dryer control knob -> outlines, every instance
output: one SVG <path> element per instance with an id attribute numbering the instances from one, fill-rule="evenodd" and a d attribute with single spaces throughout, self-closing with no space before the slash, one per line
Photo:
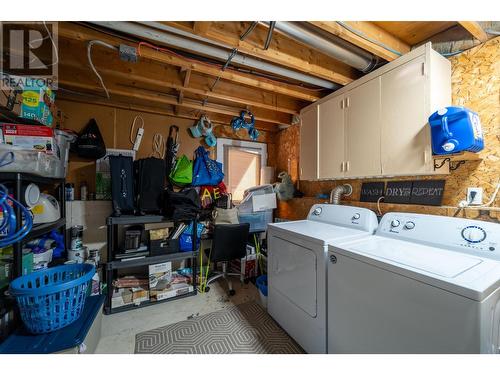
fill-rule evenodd
<path id="1" fill-rule="evenodd" d="M 404 226 L 406 230 L 407 229 L 410 230 L 414 228 L 415 228 L 415 223 L 411 221 L 407 221 L 409 222 L 406 222 Z"/>
<path id="2" fill-rule="evenodd" d="M 313 214 L 317 216 L 319 216 L 321 214 L 322 210 L 322 208 L 320 207 L 318 207 L 314 209 Z"/>
<path id="3" fill-rule="evenodd" d="M 360 214 L 359 213 L 355 213 L 352 218 L 354 220 L 356 220 L 360 218 Z"/>
<path id="4" fill-rule="evenodd" d="M 398 227 L 400 225 L 400 221 L 396 219 L 393 219 L 391 222 L 391 227 Z"/>

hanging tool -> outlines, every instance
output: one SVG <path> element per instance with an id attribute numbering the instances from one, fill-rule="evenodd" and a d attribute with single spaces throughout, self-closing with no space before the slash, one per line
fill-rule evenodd
<path id="1" fill-rule="evenodd" d="M 166 144 L 165 160 L 166 168 L 166 176 L 170 176 L 170 173 L 174 167 L 176 160 L 177 153 L 179 148 L 178 139 L 179 128 L 175 125 L 170 125 L 169 133 Z M 173 187 L 169 179 L 167 179 L 168 188 L 172 189 Z"/>

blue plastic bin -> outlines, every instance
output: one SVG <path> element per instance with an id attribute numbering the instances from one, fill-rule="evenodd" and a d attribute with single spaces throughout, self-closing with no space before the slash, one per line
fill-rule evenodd
<path id="1" fill-rule="evenodd" d="M 10 285 L 10 294 L 15 297 L 19 306 L 21 317 L 26 327 L 31 333 L 38 334 L 51 332 L 67 326 L 79 318 L 84 308 L 86 297 L 86 292 L 92 277 L 95 273 L 94 265 L 87 264 L 73 264 L 55 267 L 22 276 L 12 281 Z"/>
<path id="2" fill-rule="evenodd" d="M 263 307 L 267 309 L 267 305 L 268 287 L 268 282 L 267 275 L 262 275 L 256 278 L 256 285 L 259 291 L 260 298 L 261 304 Z"/>

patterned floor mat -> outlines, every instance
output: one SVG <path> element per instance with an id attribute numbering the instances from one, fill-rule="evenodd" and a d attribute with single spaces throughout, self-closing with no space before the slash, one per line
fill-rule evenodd
<path id="1" fill-rule="evenodd" d="M 280 328 L 261 306 L 254 302 L 248 302 L 191 319 L 137 334 L 136 338 L 135 353 L 148 354 L 230 354 L 234 353 L 265 354 L 295 354 L 304 353 L 301 347 Z"/>

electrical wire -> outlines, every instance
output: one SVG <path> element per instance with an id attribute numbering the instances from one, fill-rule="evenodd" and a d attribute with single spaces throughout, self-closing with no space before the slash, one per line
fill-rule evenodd
<path id="1" fill-rule="evenodd" d="M 91 53 L 92 51 L 92 46 L 96 44 L 112 49 L 116 51 L 118 50 L 118 48 L 112 45 L 102 41 L 98 40 L 93 40 L 88 42 L 87 47 L 87 54 L 88 62 L 92 70 L 98 78 L 99 82 L 105 93 L 107 98 L 109 99 L 110 97 L 109 93 L 105 85 L 101 76 L 96 69 L 92 61 Z"/>
<path id="2" fill-rule="evenodd" d="M 224 63 L 209 61 L 203 59 L 190 57 L 176 52 L 171 49 L 163 47 L 158 46 L 147 42 L 141 41 L 138 45 L 137 49 L 138 55 L 142 57 L 141 51 L 141 47 L 148 47 L 159 52 L 165 53 L 197 64 L 201 64 L 210 67 L 215 67 L 222 68 L 224 65 Z M 226 70 L 230 70 L 244 73 L 261 77 L 271 82 L 278 82 L 308 90 L 315 91 L 324 91 L 324 88 L 315 88 L 309 87 L 301 83 L 296 83 L 285 80 L 278 77 L 271 76 L 267 74 L 257 72 L 253 70 L 230 66 L 228 66 Z"/>
<path id="3" fill-rule="evenodd" d="M 166 148 L 164 138 L 161 133 L 155 133 L 153 137 L 152 144 L 152 150 L 151 157 L 155 157 L 156 156 L 161 159 L 164 159 L 165 157 Z"/>
<path id="4" fill-rule="evenodd" d="M 54 63 L 53 63 L 47 66 L 52 66 L 58 64 L 59 60 L 58 49 L 53 38 L 52 34 L 51 34 L 45 21 L 43 21 L 43 25 L 45 29 L 52 44 L 54 50 L 54 54 L 56 58 Z"/>
<path id="5" fill-rule="evenodd" d="M 356 35 L 364 39 L 385 49 L 399 56 L 402 56 L 402 53 L 393 49 L 385 44 L 378 41 L 367 36 L 362 32 L 356 29 L 341 21 L 336 21 L 336 23 Z"/>
<path id="6" fill-rule="evenodd" d="M 20 241 L 31 231 L 33 223 L 33 219 L 30 211 L 23 205 L 20 202 L 9 196 L 7 188 L 4 185 L 0 184 L 0 207 L 2 214 L 2 220 L 0 224 L 0 232 L 8 232 L 5 234 L 0 235 L 0 247 L 4 247 Z M 21 215 L 23 222 L 20 229 L 16 231 L 17 224 L 17 220 L 14 207 L 19 207 L 21 211 Z"/>
<path id="7" fill-rule="evenodd" d="M 144 129 L 144 125 L 145 125 L 143 117 L 139 115 L 136 115 L 133 120 L 130 131 L 129 139 L 131 144 L 133 145 L 135 144 L 135 140 L 133 139 L 133 135 L 135 127 L 136 122 L 139 118 L 141 120 L 141 124 L 140 128 Z M 137 138 L 137 134 L 136 132 L 136 136 Z"/>
<path id="8" fill-rule="evenodd" d="M 390 52 L 395 53 L 398 57 L 404 55 L 400 52 L 390 47 L 383 43 L 369 37 L 362 32 L 356 29 L 341 21 L 336 21 L 336 23 L 352 33 L 376 45 L 385 49 Z M 456 51 L 447 53 L 439 53 L 444 57 L 450 57 L 464 52 L 464 50 L 460 50 Z"/>

